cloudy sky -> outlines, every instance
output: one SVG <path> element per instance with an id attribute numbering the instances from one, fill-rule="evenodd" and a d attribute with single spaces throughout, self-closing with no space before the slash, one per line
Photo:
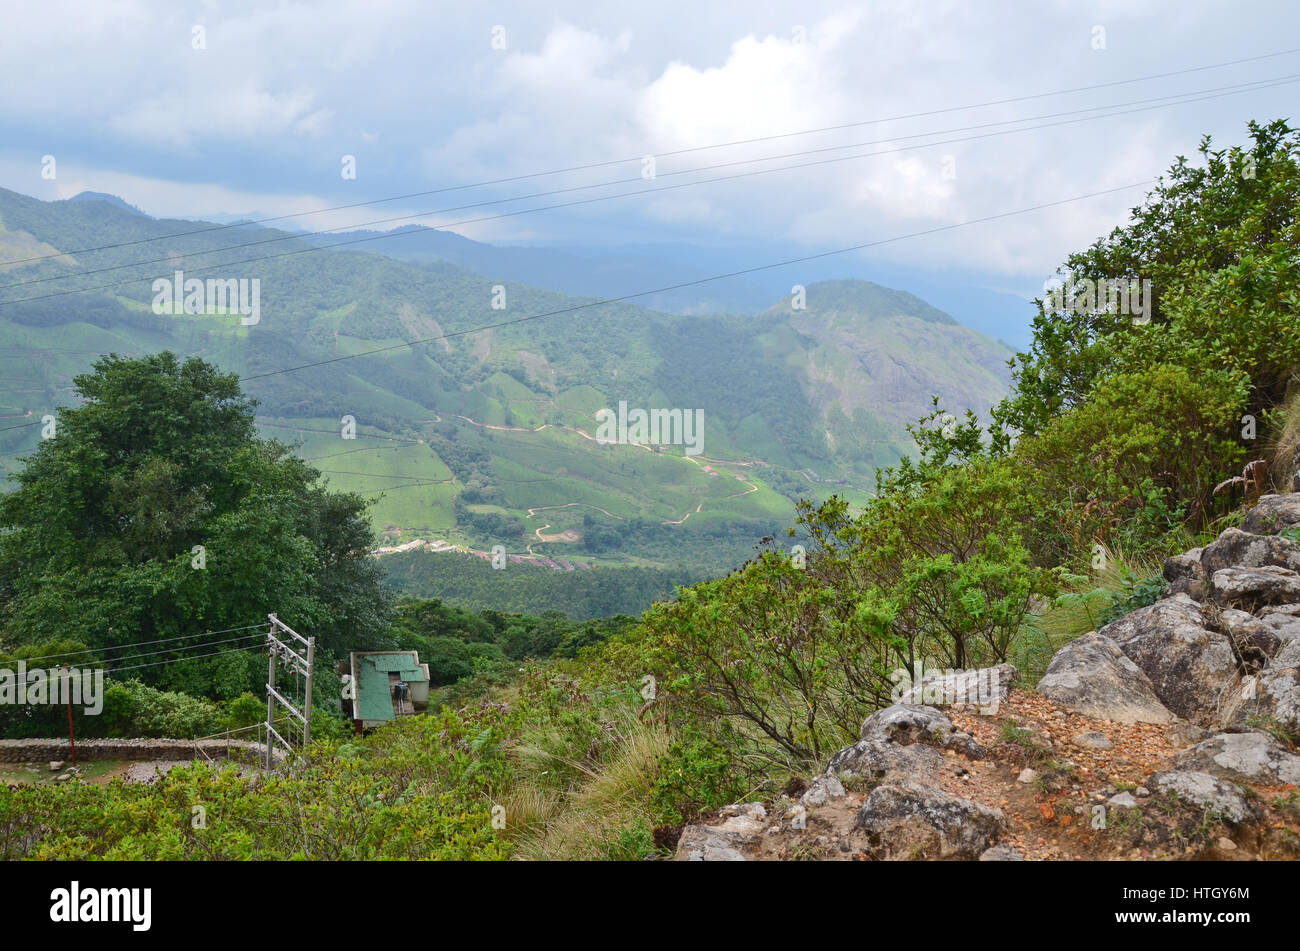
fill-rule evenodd
<path id="1" fill-rule="evenodd" d="M 1247 119 L 1291 118 L 1299 87 L 1300 6 L 1286 2 L 880 2 L 616 3 L 479 4 L 384 1 L 308 3 L 47 2 L 7 8 L 0 46 L 0 185 L 40 198 L 64 198 L 86 189 L 111 192 L 156 216 L 287 215 L 420 192 L 441 192 L 290 220 L 303 229 L 436 223 L 478 240 L 508 243 L 785 242 L 815 253 L 1150 180 L 1209 133 L 1222 143 L 1242 141 Z M 911 266 L 976 270 L 1007 289 L 1039 283 L 1067 253 L 1111 229 L 1142 194 L 1129 191 L 876 248 L 869 253 Z M 1247 59 L 1253 61 L 1128 84 L 1121 81 Z M 576 201 L 585 203 L 521 215 L 510 211 Z M 56 178 L 42 179 L 42 158 L 55 156 Z M 344 155 L 355 157 L 356 179 L 343 178 Z M 655 155 L 653 180 L 643 177 L 645 155 Z M 1242 83 L 1289 82 L 1241 90 Z"/>

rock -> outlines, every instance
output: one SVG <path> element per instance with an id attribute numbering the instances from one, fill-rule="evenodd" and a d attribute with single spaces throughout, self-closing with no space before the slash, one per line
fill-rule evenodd
<path id="1" fill-rule="evenodd" d="M 1300 617 L 1300 603 L 1285 604 L 1265 607 L 1258 612 L 1260 617 L 1266 619 L 1271 616 L 1279 615 L 1289 617 Z"/>
<path id="2" fill-rule="evenodd" d="M 1205 727 L 1218 722 L 1223 698 L 1239 686 L 1235 657 L 1229 637 L 1204 627 L 1201 606 L 1186 595 L 1176 595 L 1133 612 L 1106 626 L 1098 633 L 1109 638 L 1146 674 L 1160 703 L 1175 714 Z M 1227 571 L 1257 571 L 1266 569 L 1224 569 L 1220 575 Z"/>
<path id="3" fill-rule="evenodd" d="M 1219 623 L 1224 632 L 1228 634 L 1234 652 L 1240 662 L 1254 671 L 1261 668 L 1278 652 L 1284 641 L 1272 625 L 1243 611 L 1227 608 L 1220 612 Z M 1296 619 L 1286 618 L 1289 622 L 1298 623 Z"/>
<path id="4" fill-rule="evenodd" d="M 718 814 L 724 820 L 718 824 L 700 823 L 689 825 L 684 829 L 678 843 L 675 859 L 681 861 L 747 861 L 746 853 L 752 851 L 763 833 L 766 809 L 760 802 L 725 806 Z"/>
<path id="5" fill-rule="evenodd" d="M 975 859 L 995 842 L 1005 825 L 1005 819 L 1001 812 L 914 781 L 880 786 L 873 790 L 858 812 L 856 825 L 866 831 L 873 845 L 880 849 L 887 860 L 933 859 Z"/>
<path id="6" fill-rule="evenodd" d="M 1025 861 L 1023 855 L 1009 844 L 1002 843 L 989 848 L 979 855 L 978 861 Z"/>
<path id="7" fill-rule="evenodd" d="M 1108 799 L 1108 804 L 1113 807 L 1118 808 L 1138 808 L 1138 803 L 1133 794 L 1127 791 L 1116 794 Z"/>
<path id="8" fill-rule="evenodd" d="M 1207 810 L 1233 823 L 1243 822 L 1252 812 L 1241 790 L 1235 785 L 1205 772 L 1176 770 L 1157 773 L 1150 777 L 1151 785 L 1158 791 L 1176 796 L 1179 800 Z"/>
<path id="9" fill-rule="evenodd" d="M 1300 667 L 1300 641 L 1284 642 L 1283 647 L 1270 663 L 1270 668 L 1277 669 L 1292 667 Z"/>
<path id="10" fill-rule="evenodd" d="M 64 773 L 55 777 L 55 782 L 63 782 L 67 781 L 71 779 L 71 774 L 67 773 Z"/>
<path id="11" fill-rule="evenodd" d="M 914 778 L 924 782 L 937 782 L 943 758 L 939 749 L 924 743 L 901 745 L 878 734 L 873 734 L 851 746 L 843 749 L 832 756 L 827 769 L 828 773 L 849 773 L 862 776 L 870 780 L 887 780 L 893 778 Z"/>
<path id="12" fill-rule="evenodd" d="M 1300 571 L 1300 547 L 1288 539 L 1275 535 L 1252 534 L 1237 528 L 1228 528 L 1220 534 L 1215 541 L 1203 549 L 1199 562 L 1206 577 L 1211 577 L 1219 570 L 1231 567 L 1253 568 L 1271 566 Z"/>
<path id="13" fill-rule="evenodd" d="M 1170 583 L 1165 593 L 1166 597 L 1179 593 L 1185 593 L 1199 601 L 1204 599 L 1207 576 L 1200 560 L 1202 549 L 1197 548 L 1185 553 L 1166 558 L 1163 568 L 1163 576 Z"/>
<path id="14" fill-rule="evenodd" d="M 929 782 L 936 782 L 942 759 L 941 748 L 981 759 L 984 753 L 971 736 L 955 729 L 947 716 L 933 707 L 907 704 L 897 704 L 873 713 L 862 725 L 862 740 L 836 753 L 828 763 L 827 773 L 851 772 L 872 779 L 886 779 L 894 775 Z"/>
<path id="15" fill-rule="evenodd" d="M 1227 851 L 1234 851 L 1237 849 L 1237 845 L 1230 839 L 1225 836 L 1221 836 L 1216 841 L 1216 845 L 1220 850 Z"/>
<path id="16" fill-rule="evenodd" d="M 767 817 L 766 808 L 762 802 L 752 802 L 744 804 L 734 804 L 723 807 L 719 810 L 718 815 L 723 818 L 742 817 L 760 820 Z"/>
<path id="17" fill-rule="evenodd" d="M 1078 747 L 1102 750 L 1111 749 L 1114 744 L 1105 734 L 1098 731 L 1092 731 L 1077 734 L 1072 737 L 1072 742 Z"/>
<path id="18" fill-rule="evenodd" d="M 1219 603 L 1239 608 L 1252 614 L 1267 606 L 1300 601 L 1300 575 L 1289 569 L 1273 566 L 1263 566 L 1256 568 L 1228 567 L 1215 572 L 1211 579 L 1211 596 Z"/>
<path id="19" fill-rule="evenodd" d="M 1133 792 L 1138 798 L 1145 798 L 1151 796 L 1151 792 L 1146 786 L 1138 786 Z"/>
<path id="20" fill-rule="evenodd" d="M 1291 753 L 1273 737 L 1262 733 L 1227 733 L 1214 736 L 1179 754 L 1174 761 L 1178 769 L 1203 772 L 1234 781 L 1246 781 L 1270 785 L 1288 784 L 1300 785 L 1300 757 Z"/>
<path id="21" fill-rule="evenodd" d="M 820 807 L 830 800 L 843 798 L 846 794 L 844 787 L 836 776 L 828 773 L 815 778 L 807 790 L 800 798 L 799 802 L 807 808 Z"/>
<path id="22" fill-rule="evenodd" d="M 1265 608 L 1261 613 L 1259 621 L 1267 627 L 1278 639 L 1281 647 L 1291 644 L 1300 643 L 1300 617 L 1291 614 L 1275 613 L 1267 613 L 1277 608 Z"/>
<path id="23" fill-rule="evenodd" d="M 922 680 L 900 695 L 896 703 L 914 705 L 918 704 L 978 706 L 983 713 L 996 714 L 999 704 L 1007 699 L 1013 684 L 1018 681 L 1018 670 L 1013 664 L 1003 664 L 996 667 L 956 672 L 934 676 L 923 676 Z"/>
<path id="24" fill-rule="evenodd" d="M 1165 738 L 1176 748 L 1184 748 L 1195 744 L 1209 735 L 1207 731 L 1195 725 L 1183 720 L 1177 720 L 1164 731 Z"/>
<path id="25" fill-rule="evenodd" d="M 58 772 L 64 768 L 64 761 L 49 761 L 49 772 Z"/>
<path id="26" fill-rule="evenodd" d="M 1238 717 L 1238 722 L 1249 725 L 1251 715 L 1273 720 L 1293 733 L 1300 733 L 1300 665 L 1289 664 L 1284 667 L 1276 661 L 1255 677 L 1255 697 L 1247 700 Z"/>
<path id="27" fill-rule="evenodd" d="M 1287 529 L 1300 525 L 1300 493 L 1277 495 L 1263 495 L 1243 519 L 1243 528 L 1247 532 L 1258 534 L 1276 534 Z"/>
<path id="28" fill-rule="evenodd" d="M 1160 701 L 1148 676 L 1108 637 L 1095 632 L 1072 641 L 1056 652 L 1036 689 L 1039 693 L 1069 711 L 1093 718 L 1108 719 L 1122 723 L 1168 723 L 1176 718 Z"/>
<path id="29" fill-rule="evenodd" d="M 941 746 L 945 745 L 946 739 L 955 729 L 947 716 L 934 707 L 900 703 L 880 710 L 869 716 L 863 723 L 861 736 L 880 735 L 902 745 L 926 742 Z"/>
<path id="30" fill-rule="evenodd" d="M 1039 774 L 1031 768 L 1024 768 L 1019 774 L 1017 778 L 1017 782 L 1028 784 L 1033 782 L 1038 778 Z"/>

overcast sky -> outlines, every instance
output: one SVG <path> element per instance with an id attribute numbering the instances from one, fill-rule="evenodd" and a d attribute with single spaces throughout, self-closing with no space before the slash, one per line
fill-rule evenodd
<path id="1" fill-rule="evenodd" d="M 516 209 L 871 152 L 884 154 L 451 227 L 479 241 L 534 243 L 783 240 L 817 251 L 931 228 L 1150 179 L 1209 133 L 1222 143 L 1243 141 L 1247 119 L 1291 118 L 1300 83 L 1004 135 L 1006 119 L 1061 123 L 1086 107 L 1140 108 L 1150 99 L 1300 75 L 1300 53 L 1085 92 L 968 109 L 958 107 L 1205 66 L 1300 47 L 1300 5 L 1291 3 L 807 2 L 499 3 L 359 2 L 287 3 L 49 2 L 8 6 L 0 34 L 0 185 L 43 198 L 65 198 L 85 189 L 115 193 L 153 215 L 199 217 L 225 213 L 278 215 L 613 160 L 622 164 L 294 219 L 299 227 L 318 229 L 424 214 L 374 227 L 452 223 Z M 871 254 L 909 264 L 981 271 L 992 286 L 1021 287 L 1048 275 L 1065 256 L 1121 221 L 1142 190 L 880 247 Z M 627 184 L 427 216 L 453 206 L 603 182 Z M 663 152 L 847 124 L 857 127 L 666 157 Z M 857 143 L 856 147 L 674 176 L 672 172 Z M 646 154 L 658 154 L 653 181 L 640 177 Z M 868 121 L 942 109 L 941 114 L 874 124 Z M 345 154 L 356 157 L 356 180 L 340 175 Z M 45 155 L 56 157 L 56 179 L 40 177 Z M 974 136 L 981 138 L 910 149 L 929 141 Z"/>

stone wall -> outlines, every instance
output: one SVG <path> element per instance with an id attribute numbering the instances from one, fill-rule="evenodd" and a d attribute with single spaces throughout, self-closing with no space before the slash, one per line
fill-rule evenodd
<path id="1" fill-rule="evenodd" d="M 263 750 L 256 742 L 246 740 L 204 739 L 197 740 L 175 739 L 124 738 L 120 739 L 90 739 L 76 741 L 77 760 L 186 760 L 211 758 L 215 760 L 226 758 L 256 763 Z M 67 739 L 0 739 L 0 762 L 10 763 L 27 762 L 43 763 L 58 760 L 71 761 L 71 750 Z"/>

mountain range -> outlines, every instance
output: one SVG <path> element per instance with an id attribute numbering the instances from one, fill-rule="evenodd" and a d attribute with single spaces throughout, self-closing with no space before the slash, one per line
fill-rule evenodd
<path id="1" fill-rule="evenodd" d="M 0 304 L 0 430 L 37 420 L 72 400 L 72 378 L 104 353 L 139 355 L 164 349 L 203 358 L 241 376 L 264 433 L 293 443 L 336 487 L 369 494 L 376 526 L 393 543 L 432 537 L 467 546 L 632 565 L 731 564 L 759 538 L 789 524 L 799 496 L 866 498 L 876 466 L 889 465 L 912 447 L 904 426 L 928 411 L 932 394 L 948 409 L 984 412 L 1006 392 L 1011 348 L 911 294 L 859 279 L 811 281 L 800 296 L 773 294 L 770 282 L 699 284 L 688 298 L 647 297 L 677 312 L 599 299 L 674 283 L 684 272 L 679 250 L 594 256 L 577 250 L 499 248 L 428 228 L 322 251 L 322 239 L 261 226 L 150 218 L 119 198 L 91 193 L 52 203 L 0 189 L 0 263 Z M 679 445 L 606 444 L 597 439 L 597 412 L 619 408 L 701 411 L 703 440 L 697 455 Z M 154 279 L 173 279 L 179 270 L 183 279 L 258 281 L 260 308 L 255 321 L 227 306 L 214 313 L 156 313 Z M 27 425 L 0 432 L 0 465 L 9 473 L 38 442 L 42 426 Z"/>

